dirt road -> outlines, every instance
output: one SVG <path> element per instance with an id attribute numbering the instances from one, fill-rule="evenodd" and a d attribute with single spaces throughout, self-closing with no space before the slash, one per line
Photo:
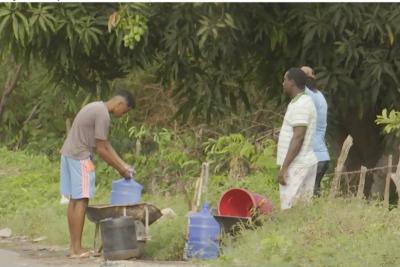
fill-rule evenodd
<path id="1" fill-rule="evenodd" d="M 101 263 L 100 262 L 85 260 L 86 261 L 80 260 L 70 260 L 65 258 L 56 259 L 58 258 L 51 258 L 45 257 L 41 258 L 31 257 L 24 256 L 14 251 L 0 249 L 0 266 L 3 267 L 48 267 L 52 266 L 63 267 L 81 267 L 85 266 L 90 267 L 99 267 Z"/>
<path id="2" fill-rule="evenodd" d="M 24 241 L 24 242 L 14 240 L 10 241 L 0 239 L 0 267 L 201 267 L 198 265 L 187 262 L 169 262 L 147 261 L 138 260 L 126 261 L 106 261 L 101 257 L 92 257 L 84 259 L 70 259 L 66 256 L 68 252 L 66 248 L 54 246 L 43 246 Z"/>
<path id="3" fill-rule="evenodd" d="M 199 265 L 194 265 L 189 263 L 179 262 L 164 262 L 138 261 L 117 261 L 109 262 L 105 261 L 100 258 L 94 258 L 75 260 L 60 257 L 55 257 L 47 258 L 49 257 L 33 258 L 24 256 L 14 251 L 0 249 L 0 267 L 51 267 L 55 266 L 60 267 L 199 267 Z"/>

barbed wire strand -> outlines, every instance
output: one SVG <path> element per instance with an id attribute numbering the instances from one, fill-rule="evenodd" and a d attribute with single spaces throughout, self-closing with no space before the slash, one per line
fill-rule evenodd
<path id="1" fill-rule="evenodd" d="M 356 171 L 340 172 L 335 172 L 326 174 L 323 176 L 332 176 L 336 174 L 344 175 L 351 174 L 360 174 L 361 172 L 361 170 Z M 390 169 L 397 167 L 397 165 L 393 165 L 391 166 L 375 167 L 376 168 L 367 169 L 366 172 L 370 172 L 392 168 Z"/>

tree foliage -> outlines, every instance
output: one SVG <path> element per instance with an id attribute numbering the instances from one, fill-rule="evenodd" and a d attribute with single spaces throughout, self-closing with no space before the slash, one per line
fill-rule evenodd
<path id="1" fill-rule="evenodd" d="M 9 53 L 15 57 L 17 61 L 28 63 L 31 59 L 40 60 L 48 69 L 55 81 L 64 83 L 69 87 L 80 86 L 86 89 L 96 90 L 99 85 L 106 86 L 108 81 L 117 77 L 122 77 L 134 66 L 145 60 L 140 55 L 143 50 L 143 46 L 137 45 L 129 48 L 124 45 L 124 36 L 109 30 L 109 17 L 118 8 L 118 4 L 43 4 L 29 3 L 25 4 L 5 3 L 0 6 L 0 37 L 2 41 L 1 54 Z M 132 4 L 138 11 L 143 7 L 138 4 Z"/>
<path id="2" fill-rule="evenodd" d="M 145 68 L 150 65 L 165 88 L 172 89 L 174 102 L 179 107 L 176 115 L 185 120 L 195 118 L 199 121 L 217 121 L 225 116 L 243 116 L 246 110 L 261 110 L 274 111 L 284 99 L 281 89 L 282 76 L 289 67 L 306 64 L 315 67 L 319 84 L 330 104 L 330 127 L 340 129 L 340 134 L 333 133 L 339 144 L 350 133 L 355 139 L 354 151 L 359 151 L 360 163 L 372 158 L 365 166 L 375 164 L 381 142 L 380 132 L 374 121 L 382 109 L 399 110 L 399 54 L 400 6 L 392 3 L 231 3 L 186 3 L 140 4 L 88 3 L 38 4 L 7 3 L 0 5 L 0 53 L 4 57 L 11 55 L 19 62 L 34 61 L 33 69 L 41 63 L 53 84 L 43 92 L 50 93 L 58 87 L 56 102 L 77 107 L 95 95 L 97 99 L 109 97 L 107 87 L 112 79 L 123 76 L 138 66 Z M 271 121 L 269 115 L 265 115 L 265 121 Z M 36 105 L 29 103 L 29 111 Z M 18 119 L 19 126 L 25 119 Z M 14 116 L 9 112 L 6 118 Z M 361 152 L 370 149 L 368 153 Z"/>
<path id="3" fill-rule="evenodd" d="M 317 68 L 317 77 L 334 105 L 340 105 L 343 114 L 355 107 L 360 118 L 365 111 L 377 107 L 399 105 L 397 98 L 399 85 L 399 44 L 397 38 L 400 28 L 400 7 L 395 4 L 350 4 L 346 3 L 322 4 L 276 4 L 272 3 L 242 4 L 172 4 L 163 9 L 165 24 L 162 40 L 163 46 L 162 77 L 175 82 L 177 98 L 182 99 L 181 110 L 182 114 L 203 112 L 208 118 L 223 111 L 224 107 L 236 109 L 238 101 L 249 109 L 252 105 L 249 100 L 248 94 L 251 88 L 263 91 L 272 98 L 280 95 L 281 80 L 285 70 L 292 66 L 307 64 Z M 150 28 L 150 35 L 156 29 Z"/>
<path id="4" fill-rule="evenodd" d="M 287 68 L 304 64 L 317 68 L 317 76 L 333 105 L 341 104 L 343 114 L 355 108 L 360 118 L 364 112 L 377 107 L 390 107 L 400 104 L 395 101 L 399 86 L 398 74 L 400 65 L 398 35 L 400 27 L 400 6 L 388 3 L 335 3 L 325 4 L 317 3 L 307 4 L 271 3 L 194 3 L 138 4 L 16 4 L 6 3 L 0 7 L 0 36 L 3 41 L 2 51 L 9 49 L 19 58 L 29 59 L 33 56 L 44 60 L 51 74 L 68 84 L 79 84 L 93 89 L 103 82 L 123 75 L 134 67 L 150 62 L 159 66 L 158 73 L 164 84 L 174 87 L 176 98 L 180 107 L 178 114 L 186 118 L 190 115 L 198 115 L 209 120 L 230 110 L 239 111 L 242 105 L 249 111 L 254 104 L 250 96 L 252 91 L 262 92 L 269 98 L 280 97 L 282 75 Z"/>
<path id="5" fill-rule="evenodd" d="M 398 111 L 392 110 L 388 113 L 387 109 L 382 110 L 382 114 L 377 116 L 376 122 L 377 124 L 384 125 L 384 129 L 383 129 L 386 134 L 394 134 L 399 137 L 400 133 L 400 112 Z"/>

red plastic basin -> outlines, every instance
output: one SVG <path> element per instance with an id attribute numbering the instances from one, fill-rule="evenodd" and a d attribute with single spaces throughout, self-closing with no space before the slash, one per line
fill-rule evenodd
<path id="1" fill-rule="evenodd" d="M 218 212 L 220 216 L 227 216 L 248 217 L 252 217 L 255 212 L 259 214 L 264 214 L 266 215 L 272 212 L 272 202 L 265 197 L 259 194 L 253 193 L 245 189 L 239 188 L 233 188 L 223 193 L 219 201 L 218 206 Z"/>

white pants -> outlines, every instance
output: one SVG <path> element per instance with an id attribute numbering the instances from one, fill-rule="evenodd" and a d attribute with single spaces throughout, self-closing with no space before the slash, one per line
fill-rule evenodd
<path id="1" fill-rule="evenodd" d="M 281 205 L 281 209 L 288 209 L 292 207 L 297 201 L 309 201 L 312 197 L 316 178 L 317 164 L 305 167 L 290 166 L 288 169 L 288 174 L 286 178 L 286 185 L 284 186 L 279 184 Z"/>

